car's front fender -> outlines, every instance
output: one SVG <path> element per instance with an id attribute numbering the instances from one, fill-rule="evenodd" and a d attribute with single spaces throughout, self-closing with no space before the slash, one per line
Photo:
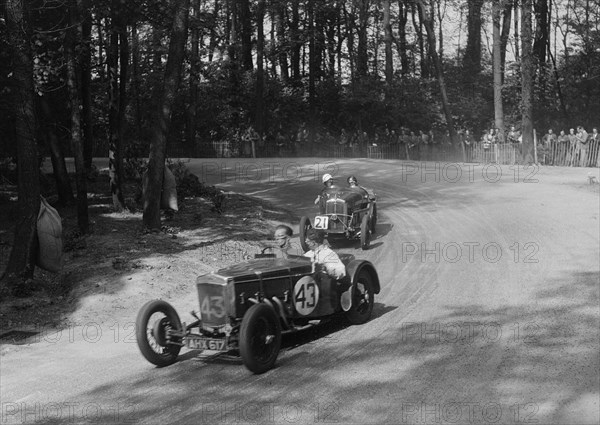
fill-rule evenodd
<path id="1" fill-rule="evenodd" d="M 361 271 L 365 270 L 371 275 L 375 288 L 375 292 L 377 295 L 380 291 L 380 284 L 377 272 L 373 264 L 366 260 L 351 260 L 346 267 L 347 276 L 350 280 L 350 282 L 354 285 Z"/>

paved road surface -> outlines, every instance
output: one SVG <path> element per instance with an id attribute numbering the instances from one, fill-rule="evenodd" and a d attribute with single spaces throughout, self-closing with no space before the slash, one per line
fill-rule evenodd
<path id="1" fill-rule="evenodd" d="M 2 423 L 213 423 L 368 423 L 558 423 L 599 423 L 599 309 L 600 243 L 598 186 L 588 185 L 587 172 L 598 174 L 598 170 L 554 168 L 543 169 L 365 160 L 324 161 L 306 160 L 212 160 L 192 162 L 189 167 L 206 181 L 219 184 L 226 190 L 238 191 L 275 201 L 299 214 L 314 214 L 313 198 L 321 187 L 319 176 L 328 171 L 343 177 L 354 173 L 363 185 L 377 193 L 380 216 L 376 238 L 367 252 L 348 245 L 340 250 L 372 261 L 378 269 L 382 285 L 372 320 L 363 326 L 329 325 L 320 330 L 289 337 L 274 369 L 262 375 L 252 375 L 236 360 L 199 358 L 195 353 L 185 352 L 178 363 L 159 370 L 142 359 L 126 325 L 101 324 L 102 337 L 97 339 L 97 329 L 75 329 L 44 337 L 39 343 L 13 348 L 1 357 Z"/>

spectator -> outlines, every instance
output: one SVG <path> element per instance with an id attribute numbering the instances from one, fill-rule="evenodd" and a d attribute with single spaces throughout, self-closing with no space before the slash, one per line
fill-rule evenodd
<path id="1" fill-rule="evenodd" d="M 556 148 L 556 142 L 557 138 L 552 129 L 549 129 L 547 133 L 542 137 L 542 141 L 543 163 L 553 165 L 553 160 L 554 152 Z"/>
<path id="2" fill-rule="evenodd" d="M 577 142 L 577 138 L 575 132 L 576 131 L 572 128 L 570 129 L 569 138 L 570 144 L 569 148 L 568 163 L 569 166 L 573 166 L 576 162 L 578 157 Z"/>
<path id="3" fill-rule="evenodd" d="M 590 152 L 594 152 L 590 159 L 590 166 L 600 167 L 600 135 L 598 132 L 598 128 L 594 127 L 590 136 L 589 134 L 589 148 Z M 594 154 L 596 156 L 596 160 L 594 163 Z"/>
<path id="4" fill-rule="evenodd" d="M 520 143 L 520 132 L 516 130 L 515 126 L 513 124 L 507 136 L 507 140 L 509 143 L 516 144 Z"/>
<path id="5" fill-rule="evenodd" d="M 564 130 L 561 130 L 559 135 L 557 139 L 557 150 L 560 154 L 561 160 L 558 161 L 557 165 L 568 165 L 567 157 L 569 154 L 570 143 L 569 142 L 569 137 L 566 135 Z"/>
<path id="6" fill-rule="evenodd" d="M 577 126 L 578 132 L 576 136 L 579 154 L 579 167 L 586 167 L 588 158 L 588 134 L 582 126 Z"/>

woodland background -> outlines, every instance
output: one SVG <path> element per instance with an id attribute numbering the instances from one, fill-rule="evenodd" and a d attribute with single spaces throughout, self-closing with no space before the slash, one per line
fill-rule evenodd
<path id="1" fill-rule="evenodd" d="M 342 129 L 372 134 L 388 128 L 448 132 L 455 141 L 458 129 L 470 129 L 477 136 L 485 128 L 515 125 L 521 129 L 526 152 L 531 147 L 533 128 L 567 129 L 581 124 L 589 129 L 600 124 L 600 6 L 596 0 L 470 0 L 465 2 L 452 0 L 178 0 L 167 1 L 119 0 L 2 0 L 0 38 L 0 158 L 14 158 L 18 171 L 19 222 L 7 274 L 24 276 L 31 274 L 35 245 L 35 220 L 39 205 L 39 158 L 51 156 L 60 203 L 77 202 L 80 232 L 88 231 L 86 184 L 94 155 L 111 157 L 111 190 L 116 210 L 124 207 L 121 185 L 125 160 L 148 156 L 148 179 L 144 187 L 144 226 L 160 229 L 160 190 L 166 156 L 214 156 L 212 141 L 229 140 L 252 125 L 269 145 L 278 131 L 292 139 L 303 122 L 307 124 L 310 139 L 327 130 L 336 136 Z M 65 155 L 76 158 L 75 198 L 64 163 Z"/>

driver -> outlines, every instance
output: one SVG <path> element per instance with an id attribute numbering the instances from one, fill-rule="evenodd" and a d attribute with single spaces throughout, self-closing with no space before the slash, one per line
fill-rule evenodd
<path id="1" fill-rule="evenodd" d="M 285 225 L 278 225 L 275 230 L 274 237 L 277 246 L 274 252 L 278 258 L 289 258 L 290 252 L 292 246 L 290 240 L 293 234 L 292 230 L 289 226 Z"/>
<path id="2" fill-rule="evenodd" d="M 306 237 L 306 242 L 310 250 L 303 254 L 312 260 L 312 262 L 322 266 L 327 275 L 339 281 L 341 279 L 346 276 L 346 269 L 344 264 L 336 253 L 331 248 L 324 244 L 324 232 L 311 228 L 307 230 Z"/>
<path id="3" fill-rule="evenodd" d="M 322 180 L 324 187 L 321 193 L 316 198 L 314 202 L 315 205 L 318 205 L 321 200 L 321 199 L 326 198 L 326 191 L 334 185 L 334 180 L 332 176 L 332 175 L 327 173 L 322 176 Z"/>

